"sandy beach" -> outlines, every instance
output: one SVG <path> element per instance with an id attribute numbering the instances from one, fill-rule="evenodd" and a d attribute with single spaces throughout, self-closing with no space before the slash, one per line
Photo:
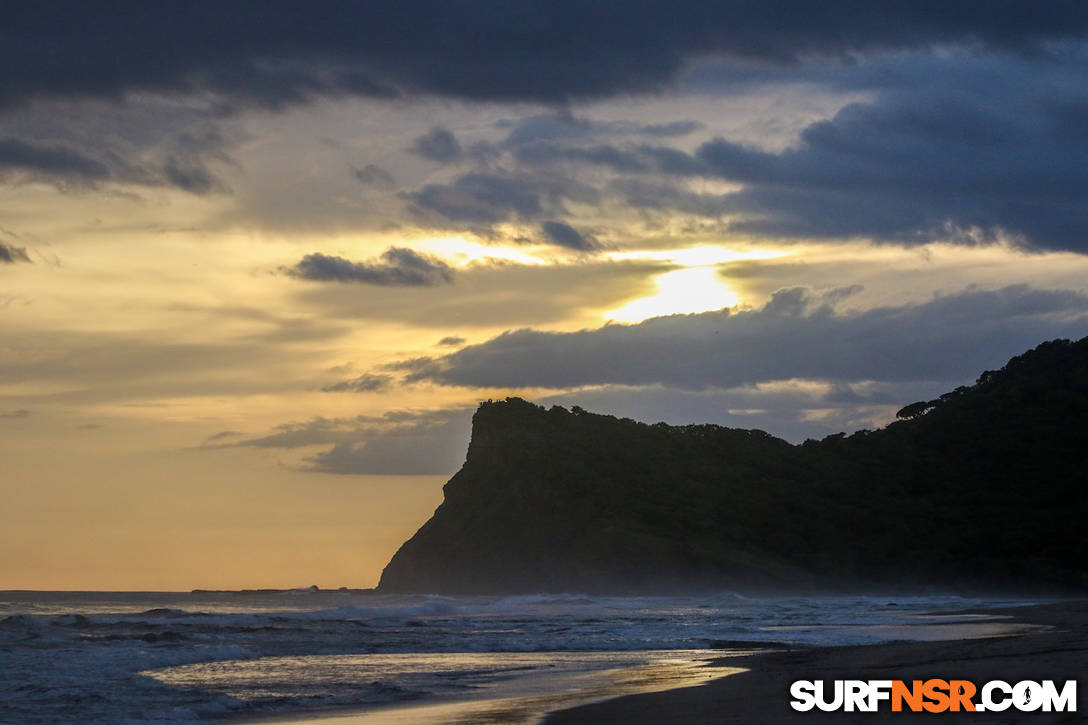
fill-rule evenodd
<path id="1" fill-rule="evenodd" d="M 794 712 L 790 707 L 789 686 L 796 680 L 966 679 L 978 683 L 999 679 L 1012 683 L 1023 680 L 1077 680 L 1078 695 L 1083 696 L 1088 666 L 1088 600 L 990 611 L 986 614 L 1008 615 L 1010 624 L 1041 625 L 1016 636 L 1008 636 L 785 651 L 722 659 L 718 664 L 745 670 L 704 684 L 657 693 L 632 695 L 552 713 L 545 720 L 546 725 L 617 724 L 660 724 L 739 723 L 743 724 L 842 721 L 886 722 L 959 721 L 975 723 L 1088 723 L 1082 703 L 1075 713 L 968 712 L 935 714 L 925 713 L 850 713 Z"/>

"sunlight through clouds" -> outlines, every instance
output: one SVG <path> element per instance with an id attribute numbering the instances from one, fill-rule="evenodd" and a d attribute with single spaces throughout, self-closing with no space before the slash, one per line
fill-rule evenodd
<path id="1" fill-rule="evenodd" d="M 604 318 L 620 322 L 638 322 L 653 317 L 710 311 L 735 306 L 741 301 L 738 296 L 722 282 L 715 266 L 680 269 L 664 273 L 657 278 L 658 293 L 654 296 L 635 300 L 620 308 L 606 313 Z"/>
<path id="2" fill-rule="evenodd" d="M 756 248 L 743 250 L 708 246 L 668 250 L 643 250 L 608 253 L 606 257 L 613 260 L 650 260 L 670 262 L 686 267 L 698 267 L 742 261 L 775 259 L 789 255 L 789 251 Z"/>
<path id="3" fill-rule="evenodd" d="M 466 266 L 476 263 L 485 263 L 492 260 L 528 265 L 548 264 L 548 261 L 521 249 L 508 246 L 484 244 L 456 236 L 446 236 L 418 239 L 413 241 L 413 247 L 418 250 L 440 256 L 449 263 L 456 266 Z"/>
<path id="4" fill-rule="evenodd" d="M 636 299 L 603 314 L 604 319 L 620 322 L 638 322 L 652 317 L 703 312 L 736 306 L 742 302 L 741 296 L 722 281 L 718 265 L 739 261 L 766 260 L 787 256 L 788 252 L 781 250 L 758 249 L 740 250 L 717 247 L 694 247 L 674 250 L 613 252 L 606 256 L 613 260 L 652 260 L 677 264 L 684 268 L 665 272 L 656 278 L 657 292 L 653 296 Z"/>

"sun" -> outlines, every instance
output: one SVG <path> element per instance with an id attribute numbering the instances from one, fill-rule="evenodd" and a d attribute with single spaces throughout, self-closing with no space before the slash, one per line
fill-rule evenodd
<path id="1" fill-rule="evenodd" d="M 632 323 L 655 317 L 703 312 L 737 306 L 741 301 L 740 296 L 725 283 L 720 272 L 720 265 L 743 260 L 767 259 L 785 256 L 787 252 L 780 250 L 757 249 L 735 250 L 717 247 L 697 247 L 686 249 L 614 252 L 608 255 L 611 259 L 621 260 L 642 259 L 670 262 L 682 268 L 661 273 L 656 279 L 657 291 L 655 295 L 634 300 L 619 308 L 605 312 L 603 316 L 606 320 Z"/>
<path id="2" fill-rule="evenodd" d="M 735 306 L 741 301 L 738 295 L 723 283 L 716 267 L 693 267 L 662 273 L 656 280 L 658 290 L 656 295 L 635 300 L 618 309 L 606 313 L 605 318 L 619 322 L 638 322 L 649 318 L 676 314 L 701 312 Z"/>

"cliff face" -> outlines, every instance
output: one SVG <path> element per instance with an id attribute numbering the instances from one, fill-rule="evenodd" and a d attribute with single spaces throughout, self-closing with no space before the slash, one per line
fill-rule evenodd
<path id="1" fill-rule="evenodd" d="M 1075 343 L 1056 340 L 1014 359 L 1000 371 L 984 373 L 977 384 L 903 408 L 902 419 L 879 431 L 836 436 L 795 446 L 762 432 L 705 425 L 653 425 L 556 407 L 545 409 L 516 398 L 482 404 L 474 417 L 472 438 L 463 468 L 444 486 L 445 499 L 432 518 L 397 552 L 382 574 L 379 590 L 457 593 L 568 591 L 607 592 L 666 591 L 740 587 L 786 588 L 915 582 L 1011 585 L 1042 582 L 1073 588 L 1088 585 L 1088 548 L 1078 530 L 1085 520 L 1088 467 L 1088 338 Z"/>

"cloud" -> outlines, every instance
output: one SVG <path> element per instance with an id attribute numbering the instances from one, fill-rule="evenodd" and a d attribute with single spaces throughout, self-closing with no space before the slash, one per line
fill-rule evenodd
<path id="1" fill-rule="evenodd" d="M 78 97 L 117 98 L 132 92 L 212 94 L 232 103 L 275 108 L 324 96 L 392 97 L 403 91 L 473 99 L 554 101 L 658 90 L 674 79 L 693 58 L 711 56 L 785 65 L 813 56 L 843 57 L 876 49 L 922 48 L 956 42 L 1017 51 L 1030 51 L 1047 39 L 1084 37 L 1088 15 L 1078 3 L 991 4 L 983 8 L 969 0 L 868 5 L 842 0 L 814 4 L 793 0 L 755 4 L 680 2 L 664 8 L 654 4 L 586 7 L 581 1 L 561 0 L 545 4 L 453 3 L 425 0 L 398 3 L 379 12 L 349 3 L 306 9 L 286 0 L 270 0 L 257 6 L 236 0 L 184 7 L 122 1 L 106 10 L 80 2 L 62 2 L 7 13 L 0 47 L 0 105 L 24 104 L 45 98 Z"/>
<path id="2" fill-rule="evenodd" d="M 392 174 L 386 170 L 373 164 L 369 164 L 362 168 L 353 168 L 353 173 L 356 179 L 363 185 L 383 189 L 391 189 L 395 187 L 396 183 Z"/>
<path id="3" fill-rule="evenodd" d="M 327 385 L 320 388 L 324 392 L 355 392 L 359 393 L 380 391 L 390 388 L 393 378 L 387 375 L 365 374 L 355 378 Z"/>
<path id="4" fill-rule="evenodd" d="M 621 146 L 605 143 L 573 145 L 565 141 L 539 141 L 512 148 L 513 157 L 521 164 L 532 166 L 545 166 L 565 162 L 579 163 L 604 167 L 621 174 L 656 174 L 686 176 L 713 176 L 716 172 L 705 161 L 684 151 L 668 147 L 645 144 L 625 144 Z"/>
<path id="5" fill-rule="evenodd" d="M 0 263 L 7 264 L 12 264 L 16 262 L 31 262 L 27 254 L 25 248 L 17 247 L 0 242 Z"/>
<path id="6" fill-rule="evenodd" d="M 61 146 L 47 146 L 28 143 L 16 138 L 0 138 L 0 173 L 5 175 L 15 172 L 59 176 L 73 181 L 90 182 L 106 179 L 110 176 L 110 171 L 105 165 L 75 150 Z"/>
<path id="7" fill-rule="evenodd" d="M 430 132 L 415 139 L 409 150 L 424 158 L 444 164 L 456 161 L 462 157 L 463 151 L 454 134 L 448 130 L 440 127 L 435 127 Z"/>
<path id="8" fill-rule="evenodd" d="M 228 438 L 240 436 L 245 434 L 238 431 L 226 430 L 215 433 L 209 436 L 205 439 L 205 445 Z"/>
<path id="9" fill-rule="evenodd" d="M 841 295 L 834 292 L 830 301 L 803 288 L 780 289 L 763 308 L 654 318 L 633 326 L 612 324 L 597 329 L 572 332 L 513 331 L 443 356 L 419 358 L 390 366 L 407 374 L 407 380 L 481 388 L 571 388 L 594 385 L 656 385 L 693 390 L 725 388 L 776 380 L 806 379 L 849 383 L 855 381 L 964 381 L 1049 338 L 1083 336 L 1088 330 L 1088 296 L 1070 291 L 1033 289 L 1023 284 L 992 290 L 970 289 L 917 304 L 838 313 L 831 304 Z"/>
<path id="10" fill-rule="evenodd" d="M 205 194 L 218 190 L 225 190 L 224 186 L 208 169 L 198 162 L 183 160 L 175 157 L 167 160 L 163 170 L 164 177 L 172 186 L 194 194 Z"/>
<path id="11" fill-rule="evenodd" d="M 495 124 L 498 128 L 510 130 L 500 146 L 509 149 L 535 145 L 547 141 L 587 141 L 603 136 L 629 136 L 674 137 L 687 135 L 703 127 L 702 123 L 692 120 L 682 120 L 670 122 L 645 124 L 631 121 L 605 121 L 575 116 L 567 110 L 553 113 L 535 115 L 515 120 L 505 119 Z"/>
<path id="12" fill-rule="evenodd" d="M 655 124 L 642 124 L 630 121 L 603 121 L 573 116 L 570 112 L 532 116 L 517 120 L 503 120 L 498 126 L 511 129 L 499 148 L 510 152 L 520 165 L 543 166 L 561 163 L 582 163 L 606 167 L 620 173 L 636 173 L 654 171 L 657 165 L 653 157 L 640 152 L 641 145 L 628 143 L 621 147 L 614 145 L 615 139 L 625 137 L 646 136 L 658 139 L 686 135 L 703 127 L 701 123 L 689 120 Z"/>
<path id="13" fill-rule="evenodd" d="M 1088 187 L 1088 169 L 1076 160 L 1088 155 L 1088 122 L 1069 117 L 1070 108 L 1088 108 L 1082 84 L 1041 75 L 1026 92 L 1020 73 L 1010 73 L 1007 78 L 982 90 L 938 87 L 885 94 L 875 102 L 850 104 L 832 118 L 808 126 L 795 146 L 777 154 L 746 147 L 718 138 L 699 147 L 694 158 L 705 166 L 703 173 L 745 185 L 741 191 L 723 198 L 729 210 L 743 218 L 733 226 L 740 232 L 800 238 L 868 237 L 885 241 L 923 243 L 939 238 L 973 244 L 1006 237 L 1032 248 L 1088 252 L 1088 213 L 1075 190 Z"/>
<path id="14" fill-rule="evenodd" d="M 21 419 L 31 417 L 31 411 L 24 409 L 15 409 L 17 410 L 4 411 L 0 411 L 0 419 Z"/>
<path id="15" fill-rule="evenodd" d="M 521 179 L 515 180 L 492 174 L 472 173 L 460 177 L 449 185 L 429 184 L 408 197 L 420 208 L 434 212 L 451 220 L 485 224 L 490 224 L 506 220 L 512 215 L 529 218 L 539 216 L 542 212 L 541 199 L 533 180 Z"/>
<path id="16" fill-rule="evenodd" d="M 438 345 L 441 346 L 458 346 L 466 342 L 465 338 L 457 336 L 446 336 L 439 340 Z"/>
<path id="17" fill-rule="evenodd" d="M 547 239 L 555 245 L 574 250 L 587 252 L 599 250 L 600 246 L 593 237 L 579 232 L 572 227 L 564 223 L 555 221 L 545 221 L 541 226 L 541 230 Z"/>
<path id="18" fill-rule="evenodd" d="M 732 208 L 727 195 L 694 192 L 675 184 L 664 181 L 651 181 L 634 178 L 624 178 L 611 181 L 607 191 L 620 198 L 626 205 L 642 210 L 649 210 L 666 212 L 673 211 L 707 217 L 720 217 Z"/>
<path id="19" fill-rule="evenodd" d="M 567 144 L 545 141 L 541 141 L 514 148 L 513 153 L 518 162 L 522 164 L 540 166 L 565 162 L 585 163 L 609 168 L 620 173 L 634 173 L 651 171 L 655 168 L 651 161 L 644 158 L 634 151 L 606 144 L 599 144 L 588 146 L 572 146 Z"/>
<path id="20" fill-rule="evenodd" d="M 220 133 L 217 124 L 195 109 L 153 99 L 141 99 L 116 108 L 99 103 L 45 103 L 24 109 L 15 109 L 0 115 L 0 179 L 10 183 L 47 182 L 66 190 L 94 189 L 109 184 L 128 184 L 152 187 L 172 187 L 198 195 L 226 191 L 226 187 L 212 171 L 211 164 L 233 165 L 233 160 L 223 151 L 228 142 Z"/>
<path id="21" fill-rule="evenodd" d="M 450 221 L 488 225 L 512 219 L 530 220 L 565 214 L 564 200 L 591 204 L 599 201 L 600 196 L 596 189 L 583 183 L 562 177 L 541 175 L 525 175 L 490 172 L 471 172 L 458 177 L 451 184 L 430 184 L 406 196 L 421 214 L 432 213 Z"/>
<path id="22" fill-rule="evenodd" d="M 904 245 L 948 241 L 969 245 L 1006 241 L 1028 249 L 1088 252 L 1088 211 L 1079 190 L 1088 187 L 1088 168 L 1079 161 L 1088 155 L 1088 98 L 1084 83 L 1088 59 L 1083 45 L 1054 48 L 1044 56 L 979 57 L 962 51 L 941 55 L 917 53 L 888 59 L 824 66 L 814 75 L 811 65 L 775 71 L 777 82 L 802 82 L 840 90 L 865 89 L 870 98 L 846 105 L 831 117 L 807 125 L 787 148 L 772 151 L 721 137 L 702 143 L 694 152 L 648 143 L 586 143 L 592 134 L 577 124 L 578 133 L 558 134 L 556 120 L 542 130 L 530 125 L 510 149 L 518 164 L 539 170 L 557 164 L 591 165 L 614 172 L 607 190 L 626 204 L 642 210 L 672 211 L 728 219 L 732 232 L 781 239 L 870 239 Z M 729 193 L 707 194 L 684 187 L 691 178 L 723 180 L 741 188 Z"/>
<path id="23" fill-rule="evenodd" d="M 651 124 L 641 125 L 638 132 L 650 136 L 670 137 L 687 135 L 704 127 L 701 122 L 690 120 L 682 120 L 656 124 Z"/>
<path id="24" fill-rule="evenodd" d="M 284 273 L 296 278 L 315 281 L 353 282 L 383 286 L 432 286 L 451 283 L 453 279 L 453 269 L 435 257 L 421 254 L 406 248 L 390 247 L 378 259 L 367 262 L 354 262 L 338 257 L 317 253 L 308 254 L 292 267 L 283 269 Z"/>
<path id="25" fill-rule="evenodd" d="M 228 174 L 230 147 L 255 166 L 262 155 L 218 134 L 221 128 L 252 133 L 260 124 L 236 122 L 222 114 L 254 105 L 270 109 L 347 95 L 441 94 L 473 99 L 552 101 L 660 91 L 676 80 L 689 93 L 792 83 L 778 116 L 812 116 L 803 108 L 808 91 L 838 98 L 864 91 L 868 100 L 810 127 L 788 150 L 744 147 L 735 132 L 690 152 L 700 126 L 678 96 L 679 119 L 648 122 L 604 120 L 559 111 L 498 122 L 488 146 L 504 163 L 485 163 L 446 126 L 435 126 L 411 146 L 418 155 L 444 163 L 472 158 L 481 168 L 447 183 L 420 185 L 403 195 L 427 223 L 475 230 L 502 222 L 564 219 L 564 204 L 600 204 L 600 175 L 560 179 L 549 165 L 594 165 L 668 191 L 664 199 L 628 186 L 617 196 L 633 207 L 728 218 L 741 234 L 811 239 L 865 237 L 899 243 L 952 239 L 971 244 L 1008 238 L 1037 249 L 1084 249 L 1088 216 L 1076 194 L 1088 175 L 1075 161 L 1086 152 L 1084 125 L 1085 12 L 1071 9 L 966 11 L 966 5 L 940 12 L 923 3 L 853 10 L 846 4 L 775 3 L 755 10 L 682 3 L 664 24 L 660 8 L 586 9 L 564 1 L 546 8 L 504 8 L 499 16 L 525 20 L 530 43 L 481 9 L 413 3 L 378 17 L 344 6 L 307 20 L 305 34 L 288 6 L 274 1 L 243 13 L 235 4 L 170 12 L 157 9 L 91 14 L 74 5 L 62 24 L 28 10 L 11 18 L 1 45 L 0 175 L 6 180 L 46 180 L 70 188 L 117 184 L 169 187 L 200 195 L 242 186 L 241 198 L 271 198 L 267 189 L 291 174 Z M 293 224 L 374 225 L 404 221 L 394 198 L 313 184 L 308 192 L 283 181 L 283 198 L 236 211 L 235 219 Z M 744 186 L 738 193 L 714 196 L 664 182 L 660 175 L 713 176 Z M 396 182 L 387 170 L 368 164 L 351 170 L 364 186 L 392 191 Z M 154 27 L 171 53 L 119 31 Z M 211 43 L 205 31 L 185 36 L 199 22 L 231 37 L 230 48 Z M 411 43 L 440 17 L 443 43 Z M 412 176 L 396 164 L 404 158 L 384 161 L 403 180 Z M 85 23 L 103 35 L 71 30 L 71 23 Z M 36 66 L 30 59 L 47 47 L 55 49 Z M 581 37 L 586 26 L 599 30 L 599 40 Z M 109 54 L 89 52 L 108 40 Z"/>
<path id="26" fill-rule="evenodd" d="M 448 474 L 456 471 L 463 461 L 471 430 L 472 408 L 455 408 L 430 411 L 392 411 L 380 416 L 359 416 L 352 418 L 315 418 L 309 421 L 283 424 L 267 435 L 238 442 L 225 446 L 294 449 L 325 445 L 326 449 L 304 459 L 299 468 L 309 471 L 342 474 L 398 475 Z"/>

